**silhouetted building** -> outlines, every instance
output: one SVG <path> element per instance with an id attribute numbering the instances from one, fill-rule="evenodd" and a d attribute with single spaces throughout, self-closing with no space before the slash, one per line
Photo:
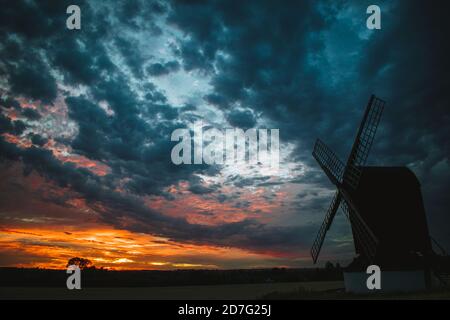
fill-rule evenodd
<path id="1" fill-rule="evenodd" d="M 373 142 L 385 103 L 384 101 L 372 95 L 370 98 L 346 165 L 323 142 L 318 139 L 314 147 L 313 155 L 329 178 L 338 187 L 336 192 L 311 250 L 312 260 L 316 263 L 327 232 L 331 225 L 337 211 L 340 206 L 350 222 L 357 256 L 347 268 L 344 277 L 347 291 L 367 291 L 366 280 L 368 276 L 365 272 L 368 266 L 374 264 L 381 268 L 382 280 L 382 290 L 414 290 L 429 287 L 431 282 L 430 259 L 433 253 L 426 218 L 419 181 L 413 172 L 405 167 L 375 167 L 365 166 L 369 152 Z"/>

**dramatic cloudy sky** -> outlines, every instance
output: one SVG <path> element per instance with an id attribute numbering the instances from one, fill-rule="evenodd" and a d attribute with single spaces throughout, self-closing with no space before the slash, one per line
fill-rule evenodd
<path id="1" fill-rule="evenodd" d="M 316 137 L 320 137 L 345 160 L 370 93 L 374 93 L 388 102 L 369 160 L 370 165 L 406 165 L 416 173 L 421 183 L 431 234 L 450 250 L 449 225 L 449 98 L 447 13 L 437 1 L 176 1 L 0 1 L 0 266 L 37 266 L 62 268 L 69 257 L 80 256 L 92 259 L 96 265 L 117 268 L 231 268 L 311 265 L 309 250 L 334 190 L 310 155 Z M 191 127 L 198 122 L 218 128 L 280 128 L 281 164 L 278 172 L 254 166 L 173 165 L 170 158 L 172 130 Z M 339 214 L 325 243 L 322 260 L 348 260 L 353 254 L 353 244 L 348 222 Z M 382 9 L 382 30 L 366 29 L 366 6 L 377 3 Z M 67 5 L 78 4 L 81 9 L 81 30 L 66 30 Z"/>

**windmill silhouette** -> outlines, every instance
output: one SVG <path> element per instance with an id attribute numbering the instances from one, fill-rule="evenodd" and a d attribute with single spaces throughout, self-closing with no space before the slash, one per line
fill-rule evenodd
<path id="1" fill-rule="evenodd" d="M 340 207 L 350 222 L 354 240 L 355 250 L 361 269 L 371 264 L 377 264 L 385 270 L 423 270 L 424 277 L 429 279 L 428 259 L 432 253 L 431 242 L 429 234 L 419 181 L 413 172 L 406 167 L 376 167 L 366 166 L 367 159 L 385 106 L 385 101 L 371 95 L 346 164 L 341 161 L 334 152 L 318 139 L 315 144 L 313 154 L 320 166 L 337 189 L 311 249 L 311 255 L 314 263 L 316 263 L 327 233 L 339 208 Z"/>

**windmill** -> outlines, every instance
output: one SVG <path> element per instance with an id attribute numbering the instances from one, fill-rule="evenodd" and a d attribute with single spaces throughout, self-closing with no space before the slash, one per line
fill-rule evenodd
<path id="1" fill-rule="evenodd" d="M 429 265 L 433 253 L 419 181 L 413 172 L 406 167 L 374 166 L 366 166 L 367 159 L 386 103 L 372 94 L 368 103 L 346 164 L 342 162 L 334 152 L 318 139 L 314 147 L 313 155 L 330 180 L 336 187 L 336 191 L 311 249 L 312 260 L 316 263 L 326 235 L 339 208 L 341 208 L 351 225 L 356 254 L 361 267 L 376 264 L 389 271 L 421 270 L 428 283 L 430 270 Z"/>
<path id="2" fill-rule="evenodd" d="M 351 224 L 355 242 L 356 252 L 364 256 L 369 261 L 373 261 L 375 256 L 379 241 L 376 236 L 367 223 L 360 214 L 360 209 L 355 198 L 364 166 L 366 163 L 377 129 L 385 103 L 384 101 L 372 95 L 366 109 L 355 140 L 346 164 L 341 161 L 333 151 L 329 148 L 319 138 L 314 145 L 313 155 L 330 180 L 337 188 L 326 215 L 311 249 L 311 253 L 314 263 L 316 263 L 326 235 L 340 206 Z"/>
<path id="3" fill-rule="evenodd" d="M 367 292 L 365 278 L 367 266 L 375 264 L 383 270 L 385 291 L 410 291 L 421 290 L 433 286 L 436 280 L 442 285 L 449 285 L 450 272 L 441 269 L 437 263 L 438 257 L 432 247 L 432 239 L 429 233 L 424 205 L 419 181 L 414 173 L 406 167 L 382 166 L 365 166 L 386 102 L 371 95 L 346 164 L 341 161 L 336 154 L 318 138 L 315 144 L 312 155 L 337 189 L 311 249 L 311 254 L 314 264 L 317 262 L 325 237 L 339 208 L 341 208 L 350 223 L 354 241 L 356 256 L 344 272 L 344 281 L 347 291 L 360 292 Z"/>

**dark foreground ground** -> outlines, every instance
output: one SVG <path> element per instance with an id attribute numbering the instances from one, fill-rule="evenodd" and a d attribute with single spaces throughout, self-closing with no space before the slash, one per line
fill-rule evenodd
<path id="1" fill-rule="evenodd" d="M 100 287 L 155 287 L 178 286 L 217 285 L 292 282 L 339 281 L 343 281 L 342 268 L 316 268 L 294 269 L 279 268 L 267 269 L 209 270 L 172 270 L 166 271 L 154 270 L 132 271 L 110 271 L 98 269 L 81 270 L 81 274 L 83 286 L 87 288 Z M 68 275 L 65 270 L 34 269 L 18 268 L 0 268 L 0 287 L 65 287 Z"/>
<path id="2" fill-rule="evenodd" d="M 348 299 L 392 299 L 396 300 L 423 299 L 440 299 L 450 300 L 450 290 L 437 289 L 426 292 L 360 295 L 345 293 L 343 289 L 343 283 L 339 281 L 332 281 L 328 282 L 316 282 L 252 284 L 187 286 L 156 287 L 110 288 L 83 288 L 79 290 L 68 290 L 64 288 L 36 287 L 32 288 L 14 287 L 0 287 L 0 300 L 21 299 L 49 299 L 54 300 L 77 299 L 133 299 L 179 300 L 198 300 L 210 299 L 233 300 L 261 299 L 276 300 L 286 300 L 297 299 L 301 300 L 316 299 L 331 299 L 335 300 Z"/>
<path id="3" fill-rule="evenodd" d="M 342 270 L 336 269 L 271 269 L 249 270 L 185 270 L 163 271 L 122 271 L 82 270 L 82 290 L 67 290 L 66 285 L 67 273 L 63 270 L 0 268 L 0 300 L 19 299 L 162 299 L 166 300 L 223 299 L 235 300 L 246 299 L 354 299 L 450 299 L 450 290 L 436 289 L 425 292 L 385 294 L 357 295 L 345 293 L 342 278 Z"/>
<path id="4" fill-rule="evenodd" d="M 119 288 L 115 287 L 109 288 L 83 288 L 80 290 L 69 290 L 65 288 L 51 288 L 37 287 L 33 288 L 13 287 L 2 287 L 0 293 L 0 299 L 157 299 L 168 300 L 172 299 L 177 300 L 214 299 L 256 299 L 272 293 L 282 293 L 295 292 L 300 288 L 317 291 L 328 290 L 336 290 L 343 286 L 342 282 L 337 281 L 335 282 L 310 282 L 294 283 L 290 282 L 282 283 L 246 284 L 216 285 L 184 286 L 156 287 L 137 287 L 131 288 L 123 287 Z"/>

